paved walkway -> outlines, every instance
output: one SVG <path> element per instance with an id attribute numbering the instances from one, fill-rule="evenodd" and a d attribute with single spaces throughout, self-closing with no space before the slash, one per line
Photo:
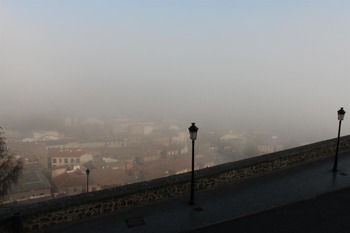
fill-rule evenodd
<path id="1" fill-rule="evenodd" d="M 261 176 L 253 178 L 234 184 L 211 190 L 196 192 L 195 199 L 196 204 L 193 206 L 189 206 L 189 196 L 162 201 L 126 210 L 90 218 L 83 220 L 44 229 L 36 232 L 54 233 L 58 232 L 73 233 L 124 233 L 148 232 L 153 233 L 174 233 L 190 231 L 198 228 L 268 210 L 280 206 L 312 198 L 319 195 L 332 192 L 350 187 L 350 151 L 348 152 L 339 154 L 338 172 L 334 174 L 331 170 L 333 163 L 333 158 L 329 158 Z"/>
<path id="2" fill-rule="evenodd" d="M 350 233 L 350 187 L 342 190 L 317 196 L 315 198 L 309 199 L 275 208 L 269 210 L 239 218 L 233 219 L 215 224 L 187 231 L 185 233 L 233 233 L 282 233 L 337 233 Z"/>

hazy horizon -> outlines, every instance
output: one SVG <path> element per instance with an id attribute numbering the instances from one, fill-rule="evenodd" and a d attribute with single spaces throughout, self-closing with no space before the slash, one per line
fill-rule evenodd
<path id="1" fill-rule="evenodd" d="M 317 139 L 335 137 L 338 125 L 336 112 L 342 106 L 350 115 L 350 95 L 348 91 L 350 70 L 350 1 L 146 1 L 15 1 L 0 1 L 0 73 L 1 81 L 0 104 L 0 115 L 51 115 L 116 117 L 122 115 L 129 116 L 169 118 L 185 122 L 196 122 L 199 127 L 213 126 L 233 128 L 257 128 L 276 129 L 286 133 L 314 135 Z M 346 115 L 343 124 L 342 135 L 350 133 L 350 116 Z"/>

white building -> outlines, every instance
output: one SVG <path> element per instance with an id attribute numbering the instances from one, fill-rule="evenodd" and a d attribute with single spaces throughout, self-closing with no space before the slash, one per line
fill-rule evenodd
<path id="1" fill-rule="evenodd" d="M 90 153 L 86 151 L 82 150 L 60 150 L 51 154 L 50 157 L 51 167 L 64 165 L 65 166 L 72 167 L 76 166 L 81 165 L 93 159 L 93 155 Z"/>

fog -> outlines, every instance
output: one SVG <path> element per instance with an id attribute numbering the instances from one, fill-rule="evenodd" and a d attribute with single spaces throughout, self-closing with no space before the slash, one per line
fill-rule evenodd
<path id="1" fill-rule="evenodd" d="M 280 133 L 312 137 L 316 140 L 336 137 L 338 123 L 336 113 L 341 106 L 350 113 L 350 1 L 344 1 L 54 1 L 0 1 L 0 121 L 12 115 L 14 120 L 26 116 L 76 116 L 156 118 L 174 119 L 187 125 L 194 121 L 201 128 L 273 130 Z M 341 134 L 350 134 L 350 117 L 345 116 Z"/>

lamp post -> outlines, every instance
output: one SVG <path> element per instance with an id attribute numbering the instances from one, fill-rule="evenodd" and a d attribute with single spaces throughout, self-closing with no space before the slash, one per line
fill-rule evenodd
<path id="1" fill-rule="evenodd" d="M 346 112 L 344 110 L 342 106 L 339 111 L 338 109 L 338 118 L 339 122 L 338 133 L 336 149 L 336 155 L 335 153 L 334 163 L 332 171 L 335 172 L 337 171 L 338 155 L 339 145 L 340 135 L 341 127 L 341 123 L 344 118 Z"/>
<path id="2" fill-rule="evenodd" d="M 191 192 L 190 201 L 190 205 L 194 205 L 194 149 L 195 141 L 197 137 L 198 126 L 197 128 L 195 125 L 195 123 L 191 123 L 193 124 L 187 129 L 189 129 L 190 137 L 191 141 L 192 139 L 192 165 L 191 182 Z"/>
<path id="3" fill-rule="evenodd" d="M 89 178 L 90 170 L 88 169 L 86 169 L 87 181 L 86 188 L 86 192 L 89 192 Z"/>

